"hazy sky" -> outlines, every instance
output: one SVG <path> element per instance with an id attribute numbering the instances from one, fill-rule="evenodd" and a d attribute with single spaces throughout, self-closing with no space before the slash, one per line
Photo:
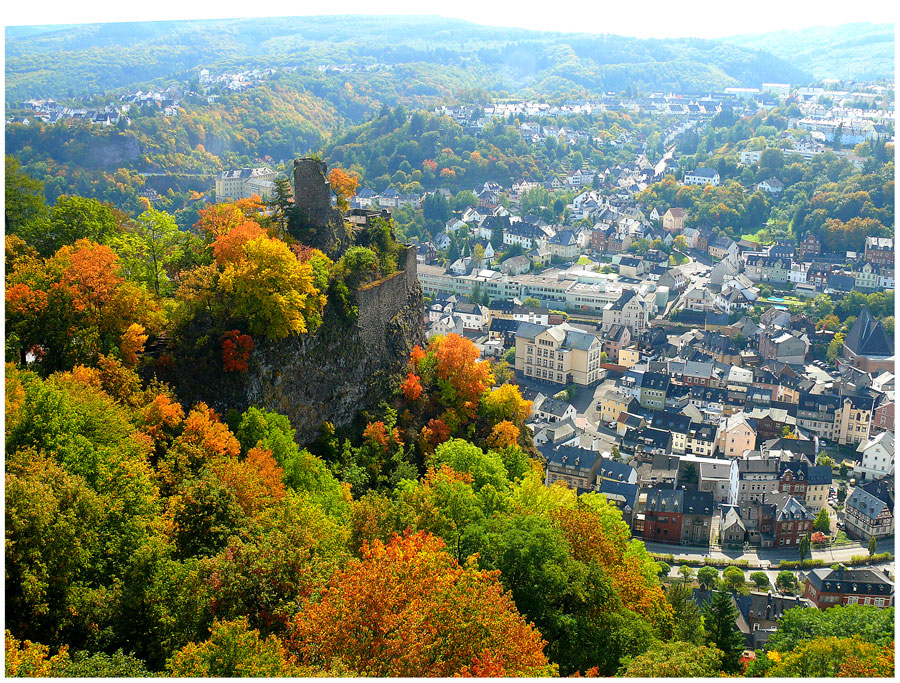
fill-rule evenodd
<path id="1" fill-rule="evenodd" d="M 264 16 L 326 14 L 433 14 L 464 19 L 483 24 L 544 30 L 610 33 L 641 37 L 676 37 L 687 36 L 708 38 L 855 22 L 891 23 L 897 20 L 897 2 L 874 0 L 850 3 L 845 0 L 754 0 L 750 2 L 730 0 L 607 0 L 557 2 L 545 0 L 447 0 L 440 2 L 421 0 L 344 0 L 339 3 L 307 2 L 303 0 L 266 0 L 257 5 L 233 0 L 210 1 L 153 0 L 136 3 L 104 0 L 88 2 L 51 1 L 34 3 L 8 2 L 3 21 L 8 25 L 166 19 L 217 18 L 249 16 L 248 8 L 258 7 Z"/>

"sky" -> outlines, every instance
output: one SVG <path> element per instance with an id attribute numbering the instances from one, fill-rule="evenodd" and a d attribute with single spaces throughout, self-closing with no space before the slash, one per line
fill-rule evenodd
<path id="1" fill-rule="evenodd" d="M 844 0 L 754 0 L 750 2 L 719 0 L 572 0 L 562 3 L 543 0 L 443 0 L 346 0 L 330 5 L 302 0 L 268 0 L 257 5 L 235 0 L 192 0 L 154 0 L 150 2 L 124 3 L 119 0 L 95 0 L 86 4 L 66 0 L 50 0 L 36 3 L 9 2 L 3 13 L 4 25 L 14 25 L 219 18 L 253 16 L 252 9 L 261 8 L 257 16 L 321 15 L 334 14 L 432 14 L 463 19 L 481 24 L 567 32 L 611 33 L 642 38 L 689 37 L 709 38 L 856 22 L 896 23 L 899 3 L 882 0 L 866 0 L 852 4 Z"/>

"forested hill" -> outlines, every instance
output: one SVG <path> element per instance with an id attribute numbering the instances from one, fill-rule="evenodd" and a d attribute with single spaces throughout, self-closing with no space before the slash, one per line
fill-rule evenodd
<path id="1" fill-rule="evenodd" d="M 734 36 L 723 40 L 732 45 L 769 52 L 789 62 L 793 67 L 807 72 L 817 79 L 831 78 L 865 80 L 894 79 L 894 30 L 891 24 L 854 23 L 831 27 L 816 27 L 793 31 L 781 31 L 762 34 Z"/>
<path id="2" fill-rule="evenodd" d="M 769 53 L 708 40 L 645 40 L 611 35 L 567 34 L 482 26 L 459 20 L 431 17 L 383 17 L 347 16 L 98 24 L 59 28 L 22 27 L 6 28 L 6 102 L 32 97 L 66 97 L 180 81 L 197 69 L 246 69 L 282 66 L 310 69 L 329 64 L 383 65 L 401 69 L 396 77 L 420 79 L 421 94 L 445 94 L 447 88 L 483 88 L 520 94 L 565 95 L 632 88 L 701 92 L 731 86 L 758 86 L 764 81 L 807 82 L 811 76 Z"/>

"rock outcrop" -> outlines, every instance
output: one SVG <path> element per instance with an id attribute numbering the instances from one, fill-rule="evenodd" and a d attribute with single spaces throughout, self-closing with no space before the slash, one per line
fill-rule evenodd
<path id="1" fill-rule="evenodd" d="M 201 400 L 222 413 L 258 406 L 289 416 L 301 444 L 314 440 L 324 420 L 339 426 L 349 425 L 360 411 L 374 409 L 382 401 L 390 398 L 404 378 L 412 346 L 425 344 L 422 290 L 417 278 L 415 247 L 403 247 L 398 257 L 398 272 L 352 293 L 359 313 L 355 321 L 347 321 L 326 306 L 323 324 L 315 332 L 275 342 L 257 337 L 247 372 L 224 373 L 221 366 L 221 340 L 211 339 L 200 320 L 185 334 L 185 341 L 197 351 L 174 355 L 179 366 L 173 367 L 171 380 L 177 387 L 180 398 L 188 404 Z M 317 171 L 307 176 L 304 169 L 300 177 L 312 177 L 317 184 L 311 189 L 298 185 L 297 202 L 309 210 L 309 217 L 328 233 L 322 240 L 342 252 L 342 241 L 353 235 L 343 225 L 341 214 L 331 207 L 330 193 L 317 185 L 324 178 L 325 165 L 313 160 L 300 160 L 295 163 L 295 178 L 298 167 Z M 341 224 L 339 231 L 334 224 L 334 213 Z"/>

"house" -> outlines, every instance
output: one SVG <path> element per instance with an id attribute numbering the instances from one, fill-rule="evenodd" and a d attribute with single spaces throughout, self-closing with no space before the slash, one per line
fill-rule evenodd
<path id="1" fill-rule="evenodd" d="M 576 407 L 565 401 L 546 397 L 539 401 L 535 400 L 532 407 L 532 413 L 535 418 L 543 422 L 557 422 L 569 419 L 574 419 L 577 414 Z"/>
<path id="2" fill-rule="evenodd" d="M 894 263 L 894 247 L 892 238 L 885 238 L 870 236 L 866 238 L 865 247 L 865 261 L 875 265 L 893 267 Z"/>
<path id="3" fill-rule="evenodd" d="M 603 317 L 602 328 L 604 332 L 614 325 L 622 325 L 628 328 L 633 336 L 637 336 L 649 327 L 650 310 L 648 305 L 632 290 L 625 290 L 615 302 L 608 303 L 603 309 Z"/>
<path id="4" fill-rule="evenodd" d="M 670 381 L 668 376 L 664 374 L 655 372 L 645 372 L 640 375 L 638 383 L 638 402 L 643 407 L 652 410 L 662 410 L 665 406 L 665 399 L 669 386 Z"/>
<path id="5" fill-rule="evenodd" d="M 568 230 L 561 230 L 552 237 L 546 242 L 549 248 L 552 256 L 564 260 L 574 260 L 579 256 L 580 250 L 578 240 L 575 232 Z"/>
<path id="6" fill-rule="evenodd" d="M 551 327 L 522 322 L 516 334 L 516 347 L 515 368 L 517 373 L 521 372 L 527 377 L 563 385 L 573 383 L 585 386 L 589 386 L 599 381 L 605 371 L 600 367 L 602 342 L 599 336 L 571 326 L 566 323 Z"/>
<path id="7" fill-rule="evenodd" d="M 673 207 L 668 209 L 662 218 L 663 229 L 671 233 L 682 232 L 685 227 L 685 222 L 687 218 L 687 211 L 681 208 Z"/>
<path id="8" fill-rule="evenodd" d="M 854 468 L 854 473 L 858 478 L 868 480 L 882 478 L 893 474 L 894 470 L 895 450 L 894 436 L 892 432 L 884 431 L 869 439 L 860 442 L 856 450 L 862 455 L 860 464 Z"/>
<path id="9" fill-rule="evenodd" d="M 461 318 L 451 313 L 443 316 L 428 325 L 426 332 L 426 337 L 429 338 L 440 335 L 445 336 L 448 334 L 455 334 L 462 336 L 464 333 L 463 323 Z"/>
<path id="10" fill-rule="evenodd" d="M 760 335 L 759 342 L 759 354 L 761 358 L 791 364 L 803 364 L 810 347 L 810 343 L 806 336 L 796 332 L 790 332 L 776 329 L 771 331 L 767 331 Z"/>
<path id="11" fill-rule="evenodd" d="M 678 266 L 667 270 L 660 277 L 658 284 L 659 287 L 668 287 L 670 293 L 669 298 L 671 299 L 682 293 L 687 288 L 687 279 L 683 271 Z"/>
<path id="12" fill-rule="evenodd" d="M 799 254 L 802 259 L 808 256 L 816 256 L 821 254 L 822 246 L 821 242 L 817 236 L 810 232 L 805 235 L 799 244 Z"/>
<path id="13" fill-rule="evenodd" d="M 568 484 L 571 489 L 591 489 L 597 481 L 597 472 L 602 461 L 600 453 L 595 451 L 569 446 L 550 446 L 539 449 L 545 461 L 545 484 L 549 486 L 555 482 L 562 481 Z"/>
<path id="14" fill-rule="evenodd" d="M 628 407 L 633 398 L 617 388 L 609 388 L 601 394 L 599 404 L 599 417 L 601 422 L 608 423 L 617 420 L 621 414 L 628 412 Z"/>
<path id="15" fill-rule="evenodd" d="M 465 303 L 456 303 L 453 308 L 453 313 L 462 320 L 464 329 L 476 330 L 483 331 L 490 321 L 490 312 L 488 308 L 479 304 Z"/>
<path id="16" fill-rule="evenodd" d="M 716 296 L 707 287 L 693 287 L 684 293 L 682 299 L 682 303 L 685 309 L 693 311 L 701 311 L 699 312 L 714 311 L 716 308 Z"/>
<path id="17" fill-rule="evenodd" d="M 724 236 L 718 236 L 708 244 L 708 252 L 712 258 L 718 259 L 722 259 L 729 255 L 736 256 L 738 252 L 737 244 L 729 238 Z"/>
<path id="18" fill-rule="evenodd" d="M 868 308 L 864 306 L 860 312 L 855 323 L 845 339 L 843 345 L 843 358 L 852 365 L 867 372 L 873 372 L 881 370 L 893 371 L 893 343 L 880 321 L 875 320 Z"/>
<path id="19" fill-rule="evenodd" d="M 699 246 L 700 234 L 700 230 L 697 228 L 686 227 L 682 233 L 686 240 L 689 248 L 702 248 Z"/>
<path id="20" fill-rule="evenodd" d="M 689 417 L 678 413 L 668 411 L 654 410 L 652 414 L 651 426 L 656 429 L 660 429 L 672 433 L 672 451 L 681 454 L 685 453 L 687 448 L 687 439 L 691 429 L 691 421 Z"/>
<path id="21" fill-rule="evenodd" d="M 867 262 L 865 262 L 858 269 L 853 272 L 855 290 L 863 291 L 874 291 L 880 289 L 881 273 L 881 267 Z"/>
<path id="22" fill-rule="evenodd" d="M 832 483 L 832 471 L 830 466 L 812 466 L 807 468 L 807 483 L 805 505 L 812 514 L 816 514 L 824 507 L 827 502 Z"/>
<path id="23" fill-rule="evenodd" d="M 889 569 L 847 569 L 842 564 L 835 568 L 815 568 L 807 576 L 803 595 L 819 609 L 825 609 L 839 605 L 870 605 L 880 608 L 892 607 L 894 603 L 894 585 L 889 576 Z"/>
<path id="24" fill-rule="evenodd" d="M 502 273 L 513 276 L 526 273 L 532 268 L 532 262 L 527 255 L 518 255 L 506 259 L 500 263 L 499 268 Z"/>
<path id="25" fill-rule="evenodd" d="M 720 523 L 720 541 L 722 546 L 738 547 L 743 546 L 747 536 L 747 531 L 746 526 L 740 516 L 739 510 L 732 506 L 722 508 L 723 517 Z"/>
<path id="26" fill-rule="evenodd" d="M 623 277 L 639 279 L 643 276 L 646 271 L 646 265 L 643 259 L 630 256 L 622 256 L 619 261 L 619 274 Z"/>
<path id="27" fill-rule="evenodd" d="M 720 183 L 720 176 L 718 172 L 713 169 L 705 168 L 700 167 L 693 171 L 687 171 L 685 172 L 683 181 L 685 185 L 708 185 L 718 186 Z"/>
<path id="28" fill-rule="evenodd" d="M 509 225 L 503 232 L 503 244 L 511 246 L 519 245 L 528 250 L 546 244 L 546 234 L 538 227 L 530 223 L 523 221 L 519 221 Z"/>
<path id="29" fill-rule="evenodd" d="M 763 191 L 774 195 L 782 192 L 784 188 L 783 182 L 774 177 L 762 181 L 756 185 L 757 190 Z"/>
<path id="30" fill-rule="evenodd" d="M 715 506 L 711 493 L 681 489 L 653 488 L 648 491 L 644 514 L 644 542 L 659 542 L 680 545 L 709 545 L 712 526 L 712 519 Z"/>
<path id="31" fill-rule="evenodd" d="M 717 449 L 727 457 L 742 457 L 746 452 L 751 451 L 756 447 L 756 422 L 743 413 L 737 413 L 722 421 L 717 432 Z"/>
<path id="32" fill-rule="evenodd" d="M 623 325 L 612 325 L 607 331 L 603 333 L 603 345 L 602 349 L 608 359 L 612 359 L 612 362 L 619 358 L 619 354 L 622 349 L 627 347 L 631 344 L 632 338 L 630 330 Z"/>
<path id="33" fill-rule="evenodd" d="M 441 232 L 434 236 L 433 241 L 435 248 L 442 251 L 449 248 L 451 243 L 451 237 L 445 233 Z"/>
<path id="34" fill-rule="evenodd" d="M 871 481 L 861 486 L 857 486 L 845 502 L 845 513 L 844 520 L 848 535 L 866 541 L 873 537 L 879 538 L 894 535 L 894 525 L 893 507 L 894 499 L 894 480 L 891 475 L 882 479 Z"/>
<path id="35" fill-rule="evenodd" d="M 874 407 L 874 399 L 867 395 L 846 395 L 840 397 L 840 403 L 834 415 L 834 423 L 832 431 L 832 438 L 842 445 L 855 444 L 868 439 Z"/>

